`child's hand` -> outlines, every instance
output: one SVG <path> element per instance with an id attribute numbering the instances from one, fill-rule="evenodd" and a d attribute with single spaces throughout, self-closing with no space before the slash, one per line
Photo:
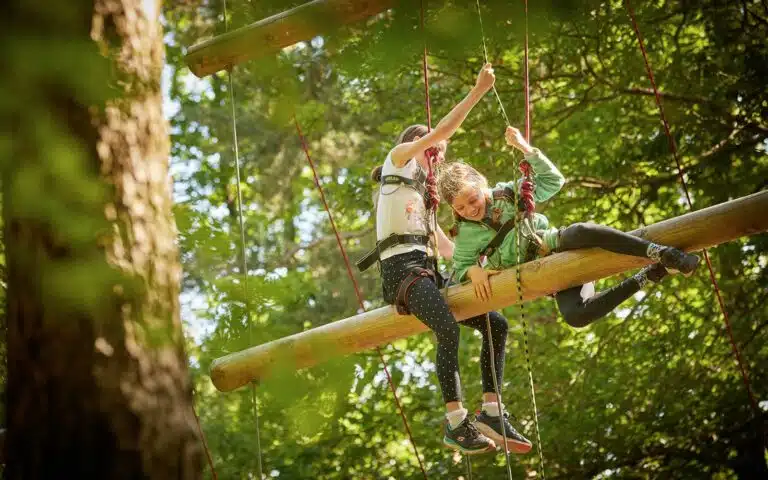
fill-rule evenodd
<path id="1" fill-rule="evenodd" d="M 486 63 L 482 68 L 478 75 L 475 87 L 484 93 L 488 91 L 494 84 L 495 80 L 495 77 L 491 63 Z"/>
<path id="2" fill-rule="evenodd" d="M 488 301 L 492 296 L 492 292 L 489 278 L 494 275 L 500 272 L 493 270 L 487 270 L 475 265 L 470 267 L 467 273 L 471 280 L 474 288 L 476 297 L 484 301 Z"/>
<path id="3" fill-rule="evenodd" d="M 525 153 L 531 153 L 533 150 L 524 137 L 520 131 L 520 130 L 514 127 L 508 126 L 505 133 L 505 137 L 507 144 L 516 148 L 517 148 Z"/>

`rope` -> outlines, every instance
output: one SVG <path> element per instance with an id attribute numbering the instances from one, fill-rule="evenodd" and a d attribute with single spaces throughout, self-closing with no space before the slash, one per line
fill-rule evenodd
<path id="1" fill-rule="evenodd" d="M 535 204 L 533 196 L 534 185 L 530 178 L 533 172 L 532 167 L 526 160 L 521 160 L 519 167 L 525 176 L 521 187 L 522 193 L 521 197 L 525 206 L 526 215 L 530 217 L 534 214 Z M 528 38 L 527 27 L 528 23 L 527 10 L 527 0 L 525 6 L 525 29 L 526 27 L 524 57 L 525 67 L 524 71 L 526 116 L 525 117 L 525 134 L 527 139 L 530 138 L 530 113 L 528 60 Z M 480 27 L 483 50 L 485 63 L 489 63 L 488 53 L 485 38 L 480 4 L 480 0 L 476 0 L 476 5 Z M 502 101 L 494 84 L 492 87 L 503 117 L 507 125 L 511 125 Z"/>
<path id="2" fill-rule="evenodd" d="M 434 243 L 434 254 L 435 270 L 438 266 L 438 257 L 437 210 L 439 203 L 439 197 L 433 167 L 437 162 L 437 149 L 434 147 L 430 147 L 425 152 L 428 168 L 426 182 L 428 197 L 427 207 L 430 218 L 428 221 L 429 227 L 432 231 L 432 240 Z M 427 119 L 427 129 L 430 133 L 432 129 L 431 106 L 429 88 L 427 54 L 428 56 L 425 27 L 425 15 L 424 0 L 420 0 L 420 24 L 423 40 L 423 49 L 422 62 L 425 93 L 425 104 Z"/>
<path id="3" fill-rule="evenodd" d="M 198 429 L 200 433 L 204 448 L 208 464 L 211 470 L 213 480 L 218 480 L 217 472 L 216 472 L 211 454 L 207 443 L 206 438 L 203 432 L 199 418 L 193 405 L 193 411 L 197 425 Z"/>
<path id="4" fill-rule="evenodd" d="M 654 92 L 655 99 L 669 144 L 670 149 L 676 163 L 679 178 L 683 187 L 689 209 L 694 210 L 679 157 L 677 146 L 670 129 L 650 64 L 642 35 L 637 22 L 634 11 L 629 0 L 625 0 L 633 28 L 636 34 L 645 65 L 647 74 Z M 733 352 L 749 397 L 755 418 L 760 418 L 761 412 L 753 392 L 746 367 L 742 359 L 741 353 L 735 340 L 732 328 L 711 261 L 706 249 L 704 249 L 703 253 L 708 268 L 709 274 L 723 317 Z"/>
<path id="5" fill-rule="evenodd" d="M 480 4 L 479 0 L 476 0 L 476 4 L 480 26 L 482 43 L 484 55 L 485 63 L 489 63 L 488 58 L 488 53 L 485 39 L 484 28 L 480 8 Z M 503 117 L 507 125 L 511 125 L 502 101 L 494 83 L 492 88 L 498 103 Z"/>
<path id="6" fill-rule="evenodd" d="M 518 293 L 521 318 L 523 325 L 523 332 L 526 362 L 533 407 L 533 414 L 539 457 L 542 473 L 542 479 L 546 480 L 542 445 L 539 424 L 532 365 L 529 346 L 528 329 L 528 323 L 526 319 L 523 297 L 520 263 L 521 238 L 520 233 L 520 226 L 515 229 L 516 241 L 516 286 Z M 526 141 L 530 141 L 530 115 L 528 49 L 528 2 L 525 0 L 525 33 L 524 56 L 525 126 Z M 521 172 L 524 176 L 520 196 L 526 204 L 526 215 L 532 215 L 535 204 L 533 200 L 533 190 L 534 186 L 530 178 L 533 170 L 527 161 L 523 160 L 519 166 Z M 488 62 L 488 58 L 479 0 L 475 0 L 481 28 L 482 41 L 486 64 Z M 510 125 L 500 98 L 497 93 L 496 96 L 507 125 Z M 518 193 L 515 189 L 515 205 L 518 205 Z M 513 183 L 517 183 L 516 173 Z"/>
<path id="7" fill-rule="evenodd" d="M 235 158 L 235 165 L 238 220 L 240 233 L 240 243 L 239 247 L 241 260 L 241 271 L 243 275 L 243 288 L 245 303 L 245 312 L 247 319 L 249 344 L 253 344 L 252 320 L 248 281 L 249 276 L 247 267 L 245 233 L 241 184 L 241 163 L 239 153 L 239 145 L 237 131 L 237 122 L 232 68 L 227 70 L 232 122 L 233 143 Z M 257 465 L 259 480 L 263 479 L 263 469 L 260 436 L 259 417 L 256 394 L 256 385 L 251 383 L 251 407 L 255 425 L 257 460 Z M 225 28 L 228 32 L 228 23 L 227 2 L 224 0 L 223 4 Z"/>
<path id="8" fill-rule="evenodd" d="M 495 362 L 496 358 L 494 352 L 492 329 L 490 324 L 489 313 L 486 312 L 485 317 L 487 330 L 489 338 L 488 344 L 489 348 L 489 352 L 494 388 L 496 396 L 496 400 L 499 416 L 499 421 L 504 442 L 504 450 L 505 454 L 507 475 L 510 480 L 514 479 L 513 478 L 511 470 L 510 455 L 504 421 L 505 417 L 504 416 L 503 405 L 500 388 L 498 382 Z"/>
<path id="9" fill-rule="evenodd" d="M 351 265 L 334 220 L 313 162 L 310 155 L 308 146 L 295 114 L 294 117 L 294 123 L 302 145 L 303 150 L 313 173 L 314 181 L 329 219 L 337 241 L 339 248 L 344 260 L 349 278 L 352 282 L 361 310 L 366 311 L 363 298 L 357 281 L 352 271 Z M 389 386 L 393 394 L 396 405 L 399 412 L 422 473 L 425 479 L 427 479 L 427 473 L 419 453 L 408 422 L 402 406 L 397 394 L 394 383 L 384 358 L 381 348 L 377 347 L 375 349 L 378 355 L 387 378 Z"/>
<path id="10" fill-rule="evenodd" d="M 521 245 L 520 230 L 516 228 L 516 241 L 517 245 L 516 252 L 517 259 L 516 282 L 523 325 L 525 355 L 534 414 L 534 422 L 540 462 L 542 473 L 542 479 L 546 480 L 545 467 L 538 416 L 533 373 L 529 344 L 528 322 L 525 318 L 520 263 L 520 249 Z M 529 93 L 530 89 L 529 70 L 528 17 L 528 1 L 525 0 L 525 31 L 524 54 L 524 78 L 525 100 L 525 131 L 526 141 L 530 143 L 531 122 Z M 527 162 L 521 162 L 520 168 L 522 173 L 527 177 L 520 189 L 529 181 L 531 173 L 531 165 Z M 532 192 L 532 182 L 526 186 L 531 187 L 530 194 L 530 203 L 533 203 Z M 525 196 L 528 192 L 522 191 L 524 201 L 528 202 Z M 526 211 L 528 211 L 528 206 L 526 202 Z M 523 163 L 527 164 L 525 168 Z"/>

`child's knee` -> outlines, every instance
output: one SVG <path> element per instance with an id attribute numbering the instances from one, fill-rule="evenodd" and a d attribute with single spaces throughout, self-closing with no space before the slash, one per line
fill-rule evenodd
<path id="1" fill-rule="evenodd" d="M 583 310 L 574 310 L 570 311 L 561 312 L 563 316 L 566 323 L 570 326 L 576 328 L 583 328 L 587 326 L 592 323 L 595 319 L 587 312 Z"/>
<path id="2" fill-rule="evenodd" d="M 591 230 L 590 224 L 582 222 L 578 222 L 567 226 L 563 233 L 575 238 L 580 238 L 588 234 Z"/>
<path id="3" fill-rule="evenodd" d="M 491 329 L 494 335 L 501 335 L 506 337 L 509 329 L 507 320 L 504 316 L 497 312 L 493 311 L 494 312 L 489 312 L 489 318 L 491 325 Z"/>

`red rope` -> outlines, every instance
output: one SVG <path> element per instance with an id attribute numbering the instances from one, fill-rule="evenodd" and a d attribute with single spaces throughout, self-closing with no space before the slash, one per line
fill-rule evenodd
<path id="1" fill-rule="evenodd" d="M 217 474 L 211 454 L 207 443 L 205 435 L 202 429 L 200 421 L 195 409 L 193 405 L 193 411 L 204 448 L 206 455 L 208 464 L 212 474 L 212 478 L 215 480 L 219 480 Z"/>
<path id="2" fill-rule="evenodd" d="M 427 63 L 427 57 L 428 53 L 425 32 L 425 17 L 424 0 L 421 0 L 420 5 L 420 25 L 423 36 L 424 34 L 423 56 L 422 60 L 425 94 L 427 121 L 427 126 L 428 132 L 431 131 L 431 112 L 429 91 L 429 87 Z"/>
<path id="3" fill-rule="evenodd" d="M 655 95 L 655 99 L 674 159 L 677 165 L 678 173 L 689 208 L 693 209 L 692 203 L 686 181 L 684 177 L 676 143 L 671 133 L 669 126 L 649 61 L 643 38 L 641 33 L 633 10 L 629 0 L 625 0 L 634 30 L 636 34 L 643 57 L 648 76 Z M 706 249 L 703 252 L 712 282 L 724 320 L 731 345 L 756 418 L 761 417 L 761 412 L 753 392 L 746 367 L 743 362 L 741 354 L 735 339 L 729 318 L 714 271 L 712 264 Z"/>
<path id="4" fill-rule="evenodd" d="M 529 67 L 529 49 L 527 24 L 528 18 L 528 1 L 525 1 L 525 19 L 526 25 L 524 41 L 524 89 L 525 111 L 525 119 L 524 124 L 526 141 L 530 143 L 531 133 L 530 94 Z M 519 169 L 523 175 L 523 181 L 521 185 L 521 197 L 524 207 L 526 216 L 531 217 L 535 211 L 535 203 L 533 195 L 535 185 L 532 179 L 533 169 L 528 161 L 522 160 L 519 165 Z"/>
<path id="5" fill-rule="evenodd" d="M 426 184 L 429 195 L 429 201 L 426 207 L 430 210 L 436 210 L 439 204 L 439 199 L 433 165 L 437 163 L 438 153 L 436 147 L 430 147 L 425 152 L 428 166 Z M 425 95 L 425 104 L 427 119 L 427 128 L 428 132 L 432 131 L 430 98 L 429 89 L 428 66 L 427 57 L 428 53 L 427 49 L 426 38 L 424 38 L 423 54 L 422 61 Z M 425 21 L 424 0 L 420 1 L 420 22 L 422 33 L 425 34 Z"/>
<path id="6" fill-rule="evenodd" d="M 345 263 L 348 275 L 353 284 L 354 288 L 361 310 L 366 311 L 363 298 L 357 281 L 352 271 L 351 265 L 337 228 L 327 201 L 313 162 L 311 158 L 305 138 L 296 117 L 294 115 L 294 121 L 305 155 L 313 173 L 315 184 L 320 194 L 322 202 L 326 211 L 335 235 L 337 242 Z M 396 405 L 401 417 L 421 470 L 425 479 L 427 478 L 427 474 L 413 437 L 411 430 L 402 406 L 397 394 L 394 383 L 384 358 L 383 353 L 379 347 L 375 347 L 387 378 L 389 386 L 393 394 Z"/>
<path id="7" fill-rule="evenodd" d="M 525 0 L 525 19 L 526 25 L 524 43 L 524 83 L 525 117 L 525 135 L 526 141 L 530 142 L 531 134 L 530 111 L 530 103 L 529 64 L 529 48 L 527 24 L 528 14 L 528 1 Z"/>

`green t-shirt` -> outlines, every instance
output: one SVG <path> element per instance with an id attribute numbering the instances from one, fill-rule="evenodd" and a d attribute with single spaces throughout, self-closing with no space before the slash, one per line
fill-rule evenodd
<path id="1" fill-rule="evenodd" d="M 470 267 L 477 264 L 481 252 L 496 234 L 495 230 L 480 222 L 460 221 L 458 228 L 458 233 L 454 240 L 453 266 L 456 280 L 462 281 Z M 534 192 L 534 201 L 539 202 L 546 201 L 560 191 L 565 182 L 565 178 L 553 163 L 537 148 L 524 158 L 533 166 Z M 493 254 L 488 259 L 490 267 L 500 269 L 516 265 L 518 260 L 516 234 L 514 227 Z M 516 216 L 517 212 L 514 202 L 504 198 L 487 201 L 486 217 L 490 218 L 494 210 L 502 212 L 498 223 L 502 224 Z M 536 212 L 533 219 L 533 227 L 537 230 L 547 230 L 549 226 L 548 218 Z M 516 187 L 513 182 L 499 182 L 492 189 L 514 188 L 519 192 L 521 179 Z M 529 241 L 521 235 L 521 260 L 525 257 Z"/>

